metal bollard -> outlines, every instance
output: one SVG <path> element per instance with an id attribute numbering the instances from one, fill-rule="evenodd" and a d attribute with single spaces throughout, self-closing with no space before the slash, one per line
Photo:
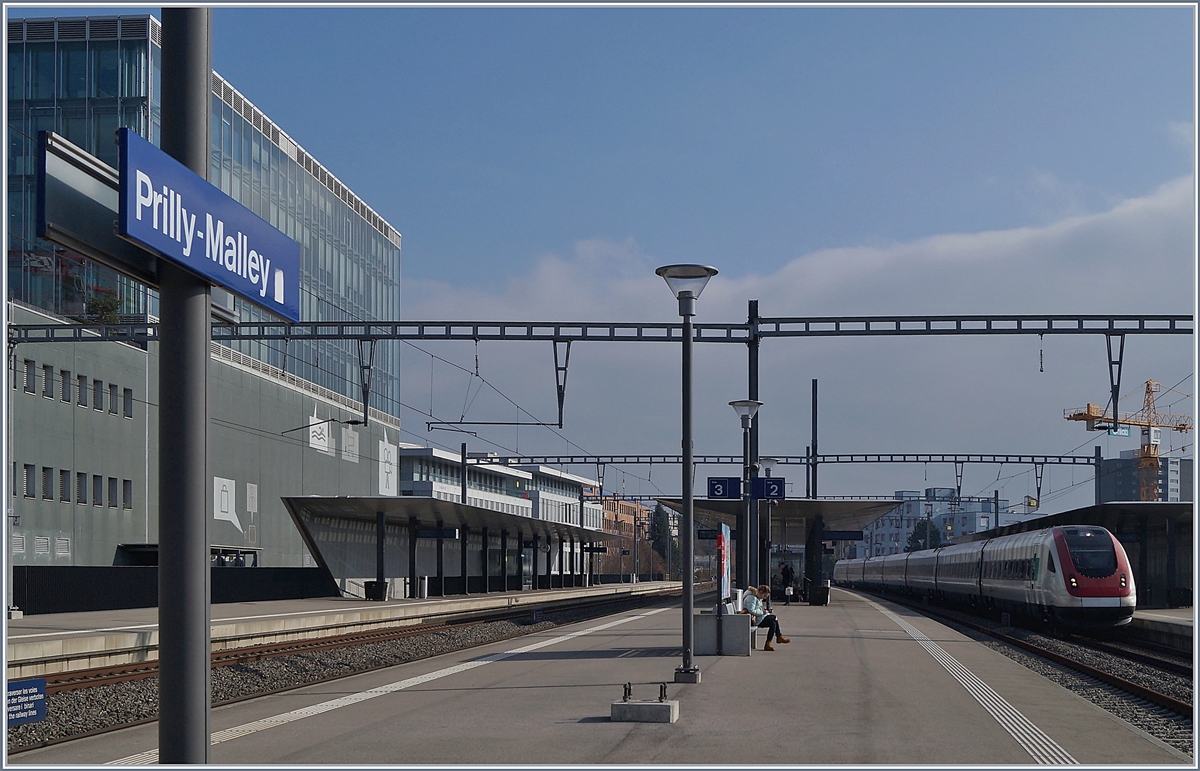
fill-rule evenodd
<path id="1" fill-rule="evenodd" d="M 667 686 L 665 682 L 661 682 L 660 685 L 659 699 L 657 700 L 661 703 L 666 701 L 667 693 Z"/>
<path id="2" fill-rule="evenodd" d="M 628 682 L 624 684 L 622 701 L 626 702 L 630 701 L 632 694 L 632 682 Z"/>

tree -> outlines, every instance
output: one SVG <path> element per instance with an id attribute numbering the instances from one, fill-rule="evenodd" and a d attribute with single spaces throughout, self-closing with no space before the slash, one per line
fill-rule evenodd
<path id="1" fill-rule="evenodd" d="M 912 552 L 941 546 L 941 536 L 938 528 L 931 519 L 919 519 L 909 536 L 905 552 Z"/>
<path id="2" fill-rule="evenodd" d="M 679 566 L 680 554 L 678 546 L 671 537 L 669 513 L 661 504 L 657 504 L 651 516 L 649 537 L 653 550 L 670 563 L 672 573 L 677 572 Z"/>
<path id="3" fill-rule="evenodd" d="M 119 310 L 120 306 L 120 299 L 113 290 L 99 289 L 96 294 L 86 300 L 85 313 L 88 320 L 100 324 L 116 324 L 120 322 Z"/>

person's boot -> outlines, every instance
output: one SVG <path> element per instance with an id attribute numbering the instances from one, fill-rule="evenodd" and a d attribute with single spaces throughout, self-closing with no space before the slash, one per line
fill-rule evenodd
<path id="1" fill-rule="evenodd" d="M 772 642 L 765 642 L 763 649 L 765 651 L 774 651 L 775 649 L 771 643 Z"/>
<path id="2" fill-rule="evenodd" d="M 790 638 L 778 634 L 777 638 L 778 642 L 783 643 L 781 644 L 786 644 L 790 643 Z"/>

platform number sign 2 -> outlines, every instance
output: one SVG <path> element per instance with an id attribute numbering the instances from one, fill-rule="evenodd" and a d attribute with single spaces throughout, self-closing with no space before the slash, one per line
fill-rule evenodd
<path id="1" fill-rule="evenodd" d="M 753 480 L 753 487 L 754 497 L 760 499 L 783 499 L 785 496 L 785 487 L 786 479 L 779 477 L 770 477 L 768 478 L 757 478 Z"/>
<path id="2" fill-rule="evenodd" d="M 741 498 L 742 492 L 741 488 L 742 484 L 742 479 L 735 477 L 711 477 L 707 479 L 708 487 L 708 499 L 736 499 Z"/>

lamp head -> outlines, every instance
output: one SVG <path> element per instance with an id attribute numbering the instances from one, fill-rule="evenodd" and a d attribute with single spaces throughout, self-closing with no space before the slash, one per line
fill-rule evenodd
<path id="1" fill-rule="evenodd" d="M 764 471 L 767 478 L 771 477 L 774 465 L 779 464 L 779 459 L 771 457 L 763 457 L 759 459 L 757 466 Z"/>
<path id="2" fill-rule="evenodd" d="M 743 429 L 750 429 L 750 423 L 760 407 L 762 406 L 762 402 L 755 400 L 738 400 L 729 402 L 729 403 L 741 419 Z"/>
<path id="3" fill-rule="evenodd" d="M 695 315 L 695 300 L 699 297 L 710 278 L 718 273 L 717 269 L 708 266 L 689 264 L 666 265 L 657 269 L 656 274 L 662 276 L 667 283 L 670 289 L 679 301 L 681 317 Z"/>

